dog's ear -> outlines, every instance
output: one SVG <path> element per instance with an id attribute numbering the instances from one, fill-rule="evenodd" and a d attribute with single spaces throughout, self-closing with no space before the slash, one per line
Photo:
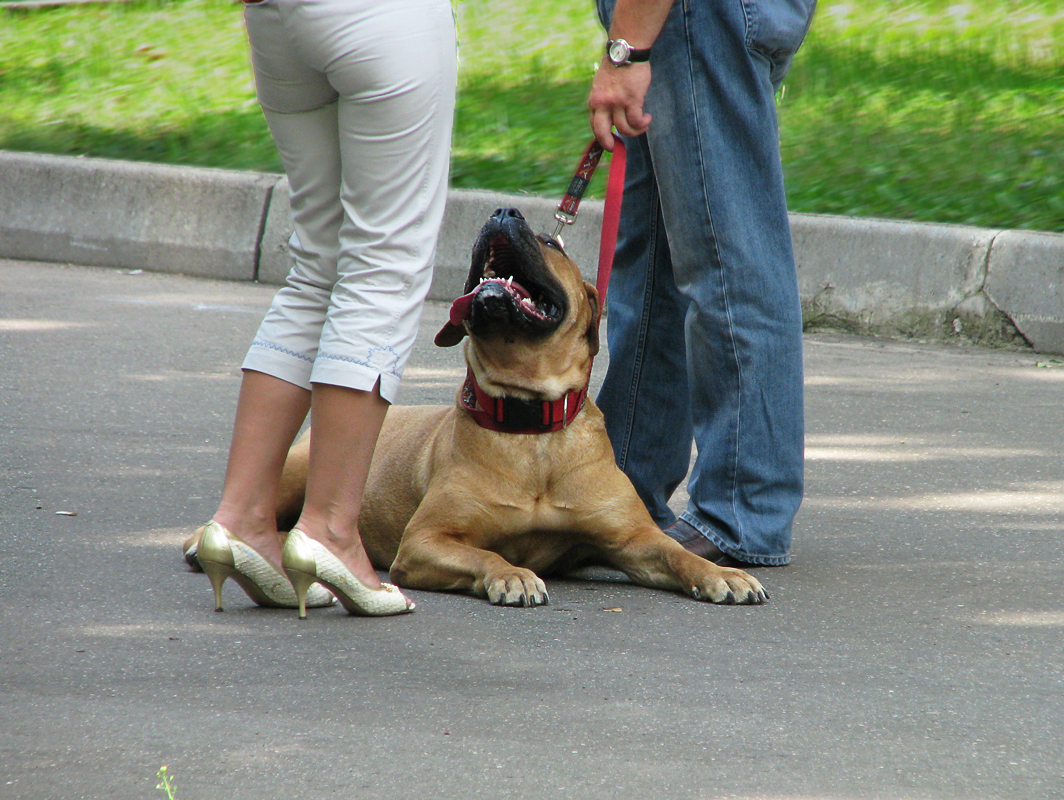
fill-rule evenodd
<path id="1" fill-rule="evenodd" d="M 591 312 L 591 318 L 587 333 L 587 337 L 589 345 L 590 355 L 594 356 L 598 354 L 600 348 L 599 333 L 599 328 L 601 320 L 601 310 L 598 293 L 596 287 L 585 281 L 584 284 Z"/>
<path id="2" fill-rule="evenodd" d="M 456 325 L 448 321 L 435 336 L 434 341 L 435 345 L 439 347 L 451 347 L 459 344 L 466 335 L 466 331 L 463 325 Z"/>

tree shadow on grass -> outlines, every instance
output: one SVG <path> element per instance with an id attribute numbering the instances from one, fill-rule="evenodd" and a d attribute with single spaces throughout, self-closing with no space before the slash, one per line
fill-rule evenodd
<path id="1" fill-rule="evenodd" d="M 586 112 L 587 83 L 580 81 L 559 82 L 533 81 L 514 86 L 491 80 L 470 81 L 459 93 L 452 146 L 451 185 L 455 187 L 562 196 L 591 135 Z M 132 127 L 105 127 L 63 120 L 32 128 L 8 118 L 0 110 L 0 148 L 33 152 L 280 173 L 284 170 L 260 110 L 252 109 L 204 114 L 142 130 Z M 604 179 L 597 175 L 586 196 L 600 196 L 604 190 Z"/>
<path id="2" fill-rule="evenodd" d="M 591 137 L 586 103 L 591 82 L 582 80 L 553 81 L 541 76 L 516 85 L 486 77 L 467 81 L 459 90 L 451 168 L 451 180 L 454 187 L 529 193 L 561 197 Z M 588 190 L 586 197 L 598 197 L 604 193 L 604 169 L 600 169 Z"/>
<path id="3" fill-rule="evenodd" d="M 280 173 L 283 169 L 265 122 L 257 108 L 247 111 L 204 114 L 178 124 L 156 125 L 146 130 L 118 127 L 111 128 L 77 122 L 60 121 L 33 128 L 17 124 L 0 114 L 0 148 L 42 153 L 183 165 Z"/>
<path id="4" fill-rule="evenodd" d="M 811 91 L 829 95 L 851 92 L 874 94 L 883 89 L 892 88 L 954 96 L 968 92 L 1001 93 L 1059 87 L 1064 79 L 1064 64 L 1049 65 L 1045 59 L 1036 60 L 1027 53 L 1010 49 L 1004 41 L 999 45 L 983 40 L 961 43 L 947 40 L 924 43 L 898 42 L 881 45 L 874 40 L 860 38 L 853 41 L 843 40 L 832 42 L 814 40 L 801 50 L 787 79 L 788 91 L 796 94 Z M 1007 59 L 994 56 L 1011 52 Z"/>

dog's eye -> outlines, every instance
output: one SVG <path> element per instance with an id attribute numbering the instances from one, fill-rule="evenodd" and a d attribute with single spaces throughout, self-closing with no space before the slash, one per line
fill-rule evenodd
<path id="1" fill-rule="evenodd" d="M 538 237 L 545 245 L 564 253 L 564 246 L 561 241 L 545 234 L 540 234 Z"/>

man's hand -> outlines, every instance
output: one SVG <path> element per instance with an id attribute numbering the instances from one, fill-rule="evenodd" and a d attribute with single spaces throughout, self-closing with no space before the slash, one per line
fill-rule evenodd
<path id="1" fill-rule="evenodd" d="M 611 127 L 616 126 L 618 133 L 627 136 L 638 136 L 646 131 L 652 118 L 643 111 L 643 104 L 651 79 L 651 69 L 649 63 L 638 63 L 618 68 L 604 58 L 594 78 L 589 99 L 590 119 L 591 127 L 599 143 L 608 151 L 613 151 L 614 139 Z"/>
<path id="2" fill-rule="evenodd" d="M 651 79 L 651 70 L 649 62 L 640 62 L 621 67 L 615 66 L 604 57 L 593 81 L 589 102 L 591 127 L 598 142 L 607 150 L 612 151 L 614 142 L 612 127 L 624 136 L 638 136 L 646 131 L 652 118 L 642 110 Z M 608 35 L 610 39 L 624 39 L 635 49 L 650 49 L 663 27 L 674 0 L 616 0 Z"/>

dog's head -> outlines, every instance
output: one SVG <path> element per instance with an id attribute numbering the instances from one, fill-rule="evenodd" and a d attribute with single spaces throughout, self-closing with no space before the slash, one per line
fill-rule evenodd
<path id="1" fill-rule="evenodd" d="M 586 381 L 591 359 L 598 352 L 599 300 L 596 289 L 584 281 L 576 264 L 568 257 L 558 242 L 546 235 L 535 235 L 517 209 L 499 209 L 487 220 L 473 248 L 471 266 L 463 296 L 452 306 L 451 319 L 438 333 L 434 342 L 440 346 L 453 346 L 469 335 L 466 356 L 483 387 L 493 394 L 511 393 L 553 399 Z"/>

